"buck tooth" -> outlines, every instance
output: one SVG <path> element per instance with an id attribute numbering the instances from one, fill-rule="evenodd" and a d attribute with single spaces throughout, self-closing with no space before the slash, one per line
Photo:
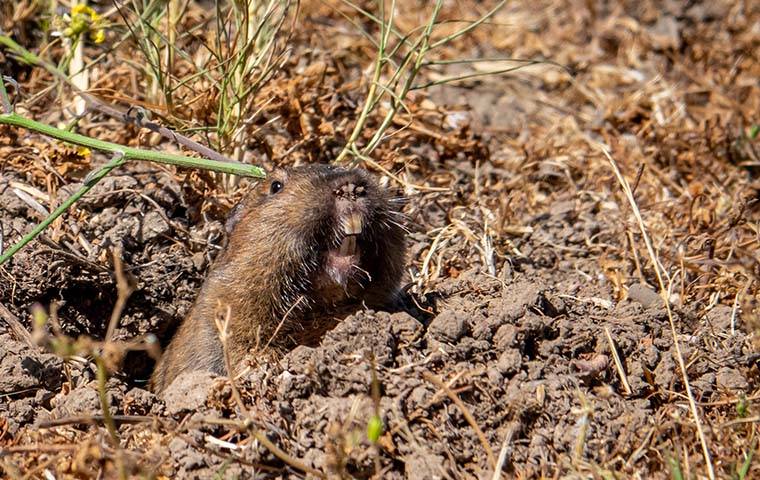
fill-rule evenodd
<path id="1" fill-rule="evenodd" d="M 357 212 L 353 212 L 348 215 L 344 220 L 343 224 L 344 230 L 345 235 L 357 235 L 361 233 L 363 228 L 363 220 L 361 214 Z"/>

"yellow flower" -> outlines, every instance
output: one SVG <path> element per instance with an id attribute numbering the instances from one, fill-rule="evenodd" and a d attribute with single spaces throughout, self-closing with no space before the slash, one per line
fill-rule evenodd
<path id="1" fill-rule="evenodd" d="M 105 31 L 102 29 L 98 29 L 97 31 L 91 32 L 90 37 L 93 42 L 97 44 L 103 43 L 105 39 Z"/>
<path id="2" fill-rule="evenodd" d="M 89 157 L 91 153 L 91 151 L 89 148 L 81 146 L 77 148 L 77 152 L 79 156 L 84 157 Z"/>
<path id="3" fill-rule="evenodd" d="M 78 15 L 83 15 L 88 16 L 91 23 L 95 23 L 99 21 L 100 17 L 95 10 L 88 6 L 84 4 L 75 4 L 71 10 L 71 14 L 72 18 Z"/>
<path id="4" fill-rule="evenodd" d="M 68 22 L 68 27 L 63 30 L 63 34 L 71 38 L 76 38 L 89 31 L 89 38 L 96 43 L 102 43 L 105 39 L 105 31 L 101 26 L 103 22 L 99 14 L 92 8 L 84 4 L 76 4 L 72 6 L 69 18 L 65 18 Z"/>

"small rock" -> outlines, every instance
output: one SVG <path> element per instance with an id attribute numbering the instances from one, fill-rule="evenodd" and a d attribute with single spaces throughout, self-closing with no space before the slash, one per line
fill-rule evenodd
<path id="1" fill-rule="evenodd" d="M 576 359 L 571 363 L 579 373 L 584 376 L 595 377 L 606 370 L 610 364 L 610 360 L 608 356 L 603 354 L 596 354 L 595 356 L 589 359 Z"/>
<path id="2" fill-rule="evenodd" d="M 434 339 L 445 342 L 453 343 L 460 339 L 466 332 L 466 325 L 464 317 L 461 313 L 451 310 L 445 310 L 433 319 L 428 328 L 428 335 Z"/>
<path id="3" fill-rule="evenodd" d="M 524 315 L 527 310 L 537 305 L 542 294 L 545 289 L 541 284 L 528 280 L 521 280 L 503 289 L 502 298 L 489 301 L 488 310 L 488 316 L 499 318 L 502 323 L 509 323 L 513 322 Z"/>
<path id="4" fill-rule="evenodd" d="M 412 316 L 405 312 L 398 312 L 390 315 L 389 318 L 393 335 L 400 340 L 407 343 L 415 341 L 419 336 L 422 330 L 422 324 Z"/>
<path id="5" fill-rule="evenodd" d="M 474 322 L 472 329 L 472 335 L 474 339 L 489 342 L 492 340 L 493 334 L 490 323 L 484 319 L 479 321 Z"/>
<path id="6" fill-rule="evenodd" d="M 303 345 L 299 345 L 284 357 L 280 360 L 280 364 L 284 370 L 294 375 L 301 374 L 305 375 L 311 373 L 315 368 L 315 364 L 319 361 L 316 349 Z"/>
<path id="7" fill-rule="evenodd" d="M 719 370 L 716 376 L 716 382 L 719 388 L 735 391 L 746 391 L 749 385 L 746 379 L 739 370 L 728 367 L 724 367 Z"/>
<path id="8" fill-rule="evenodd" d="M 285 400 L 291 401 L 298 398 L 306 398 L 312 392 L 312 383 L 307 375 L 299 374 L 293 374 L 285 370 L 279 377 L 278 388 L 278 398 Z"/>
<path id="9" fill-rule="evenodd" d="M 35 415 L 39 415 L 38 419 L 45 419 L 49 418 L 44 410 L 36 408 L 36 404 L 34 404 L 32 399 L 27 398 L 8 402 L 6 405 L 7 410 L 3 411 L 3 416 L 10 433 L 15 434 L 22 426 L 32 422 L 35 418 Z"/>
<path id="10" fill-rule="evenodd" d="M 92 382 L 89 384 L 78 387 L 67 393 L 59 393 L 56 397 L 51 400 L 54 416 L 59 418 L 72 416 L 102 414 L 101 405 L 96 383 Z M 113 403 L 109 401 L 111 413 L 116 413 Z M 109 394 L 109 400 L 112 398 Z"/>
<path id="11" fill-rule="evenodd" d="M 661 356 L 659 350 L 653 345 L 646 345 L 641 353 L 641 360 L 646 367 L 650 370 L 654 369 L 660 360 Z"/>
<path id="12" fill-rule="evenodd" d="M 55 390 L 60 386 L 62 379 L 62 363 L 59 357 L 30 349 L 23 343 L 16 341 L 4 336 L 0 345 L 0 394 L 10 393 L 45 386 L 49 389 Z"/>
<path id="13" fill-rule="evenodd" d="M 168 446 L 169 451 L 171 452 L 172 456 L 185 471 L 197 469 L 205 465 L 203 455 L 181 438 L 176 437 L 171 440 Z"/>
<path id="14" fill-rule="evenodd" d="M 575 212 L 576 208 L 575 200 L 566 200 L 564 201 L 557 201 L 553 203 L 550 207 L 550 214 L 553 216 L 564 217 L 571 213 Z"/>
<path id="15" fill-rule="evenodd" d="M 662 298 L 656 292 L 646 285 L 637 283 L 630 286 L 628 292 L 628 298 L 632 301 L 636 302 L 647 308 L 654 307 L 658 307 L 662 305 Z"/>
<path id="16" fill-rule="evenodd" d="M 123 400 L 122 408 L 125 413 L 129 415 L 146 415 L 151 412 L 151 409 L 156 400 L 156 396 L 152 392 L 139 388 L 133 388 L 126 393 Z"/>
<path id="17" fill-rule="evenodd" d="M 664 355 L 654 370 L 655 380 L 656 384 L 662 388 L 671 388 L 672 383 L 675 379 L 675 373 L 677 368 L 676 364 L 671 355 Z"/>
<path id="18" fill-rule="evenodd" d="M 443 457 L 429 452 L 417 451 L 405 457 L 405 478 L 412 480 L 431 480 L 443 478 Z"/>
<path id="19" fill-rule="evenodd" d="M 549 305 L 542 308 L 542 312 L 546 315 L 554 317 L 558 315 L 566 313 L 566 305 L 563 299 L 556 295 L 551 294 L 547 294 L 544 298 L 544 302 Z"/>
<path id="20" fill-rule="evenodd" d="M 506 324 L 499 327 L 493 338 L 494 345 L 500 350 L 515 346 L 517 343 L 518 330 L 516 326 L 510 324 Z"/>
<path id="21" fill-rule="evenodd" d="M 162 215 L 154 210 L 145 214 L 140 224 L 139 238 L 144 242 L 146 242 L 170 232 L 170 227 Z"/>
<path id="22" fill-rule="evenodd" d="M 496 368 L 504 375 L 510 376 L 513 375 L 519 371 L 522 365 L 522 356 L 519 350 L 513 348 L 505 351 L 501 354 L 497 362 Z"/>
<path id="23" fill-rule="evenodd" d="M 191 260 L 196 271 L 202 271 L 206 267 L 207 263 L 205 252 L 197 252 L 191 256 Z"/>
<path id="24" fill-rule="evenodd" d="M 679 50 L 681 43 L 681 39 L 678 22 L 673 16 L 667 15 L 661 17 L 654 25 L 648 28 L 648 33 L 653 46 L 657 49 L 662 50 L 670 49 L 673 50 Z"/>
<path id="25" fill-rule="evenodd" d="M 498 369 L 494 368 L 490 368 L 486 371 L 486 375 L 490 383 L 494 385 L 500 385 L 503 381 L 503 376 Z"/>
<path id="26" fill-rule="evenodd" d="M 456 131 L 461 129 L 466 128 L 470 125 L 472 121 L 472 117 L 470 112 L 464 111 L 452 111 L 447 114 L 444 119 L 444 124 L 447 129 Z"/>
<path id="27" fill-rule="evenodd" d="M 407 397 L 408 403 L 410 408 L 418 408 L 422 407 L 429 401 L 433 394 L 430 391 L 424 384 L 419 386 L 415 387 Z"/>
<path id="28" fill-rule="evenodd" d="M 714 331 L 730 331 L 732 318 L 734 313 L 732 307 L 727 305 L 716 305 L 715 307 L 709 310 L 706 314 L 706 320 Z"/>
<path id="29" fill-rule="evenodd" d="M 173 415 L 189 411 L 195 411 L 202 407 L 205 403 L 210 388 L 213 384 L 217 376 L 211 372 L 205 371 L 191 371 L 179 375 L 169 386 L 162 395 L 166 406 L 166 410 L 169 415 Z"/>
<path id="30" fill-rule="evenodd" d="M 699 393 L 701 398 L 709 398 L 715 388 L 716 380 L 716 375 L 712 373 L 706 373 L 698 378 L 691 381 L 691 385 L 694 390 Z"/>

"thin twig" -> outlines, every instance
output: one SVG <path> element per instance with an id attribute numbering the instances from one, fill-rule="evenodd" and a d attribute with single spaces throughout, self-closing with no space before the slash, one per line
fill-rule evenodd
<path id="1" fill-rule="evenodd" d="M 574 414 L 580 414 L 579 425 L 579 431 L 573 451 L 573 461 L 575 465 L 579 464 L 582 459 L 585 449 L 591 416 L 593 411 L 586 397 L 582 391 L 578 390 L 579 400 L 581 404 L 580 408 L 574 408 L 570 411 Z"/>
<path id="2" fill-rule="evenodd" d="M 716 479 L 710 453 L 701 423 L 700 417 L 691 387 L 682 353 L 669 298 L 669 288 L 666 287 L 656 254 L 629 184 L 620 171 L 617 164 L 605 147 L 598 143 L 593 144 L 603 153 L 609 162 L 613 171 L 627 198 L 638 224 L 655 272 L 658 282 L 661 296 L 666 308 L 672 337 L 680 371 L 688 399 L 692 416 L 694 420 L 708 471 L 708 475 L 711 480 Z"/>
<path id="3" fill-rule="evenodd" d="M 267 350 L 282 327 L 285 323 L 288 317 L 292 312 L 300 303 L 306 299 L 304 295 L 300 295 L 299 297 L 293 304 L 286 312 L 271 335 L 263 349 L 265 351 Z"/>
<path id="4" fill-rule="evenodd" d="M 1 303 L 0 304 L 0 315 L 7 323 L 18 340 L 23 342 L 31 349 L 35 349 L 37 347 L 32 339 L 31 335 L 16 316 Z"/>
<path id="5" fill-rule="evenodd" d="M 626 394 L 630 396 L 632 393 L 632 391 L 629 384 L 620 358 L 617 349 L 609 331 L 609 330 L 605 325 L 604 331 L 609 344 L 616 368 L 618 374 Z"/>
<path id="6" fill-rule="evenodd" d="M 350 136 L 343 149 L 335 160 L 336 163 L 340 163 L 351 150 L 364 128 L 376 96 L 382 70 L 387 61 L 385 54 L 385 48 L 387 44 L 389 32 L 393 29 L 393 17 L 395 9 L 395 0 L 392 0 L 388 22 L 385 21 L 384 1 L 379 1 L 380 15 L 380 41 L 378 45 L 377 54 L 374 66 L 373 76 L 371 80 L 366 100 L 358 119 Z"/>
<path id="7" fill-rule="evenodd" d="M 427 381 L 432 383 L 438 388 L 442 390 L 457 406 L 478 437 L 481 444 L 485 452 L 491 467 L 496 470 L 497 463 L 490 445 L 485 435 L 466 406 L 452 390 L 439 378 L 429 372 L 423 372 L 423 378 Z"/>
<path id="8" fill-rule="evenodd" d="M 114 274 L 117 281 L 117 300 L 111 315 L 105 338 L 105 344 L 109 343 L 112 339 L 113 334 L 124 309 L 127 300 L 133 291 L 132 287 L 129 283 L 123 268 L 120 248 L 117 248 L 112 251 L 114 268 Z"/>
<path id="9" fill-rule="evenodd" d="M 493 480 L 500 480 L 503 467 L 506 462 L 513 437 L 519 427 L 519 422 L 511 422 L 508 426 L 506 435 L 505 435 L 497 462 L 492 479 Z"/>
<path id="10" fill-rule="evenodd" d="M 104 415 L 91 415 L 85 416 L 68 417 L 57 419 L 42 421 L 37 424 L 37 428 L 52 428 L 69 425 L 94 424 L 105 424 L 106 419 Z M 111 420 L 117 424 L 132 424 L 147 423 L 156 421 L 158 417 L 142 416 L 116 415 L 112 415 Z"/>
<path id="11" fill-rule="evenodd" d="M 43 445 L 35 444 L 33 445 L 22 445 L 3 447 L 0 451 L 0 458 L 15 453 L 30 453 L 37 454 L 45 452 L 50 452 L 73 451 L 82 447 L 76 444 L 61 444 Z"/>
<path id="12" fill-rule="evenodd" d="M 110 407 L 107 395 L 107 371 L 105 363 L 101 357 L 95 355 L 96 369 L 96 374 L 98 385 L 98 394 L 103 414 L 103 422 L 110 435 L 114 446 L 118 448 L 120 440 L 114 420 L 110 411 Z"/>
<path id="13" fill-rule="evenodd" d="M 215 317 L 215 323 L 218 330 L 223 352 L 225 365 L 233 396 L 239 410 L 246 418 L 244 428 L 250 432 L 257 440 L 274 455 L 287 464 L 297 469 L 320 478 L 328 478 L 324 473 L 314 469 L 289 455 L 272 442 L 260 431 L 255 427 L 253 419 L 250 413 L 246 407 L 235 381 L 234 371 L 228 346 L 228 329 L 231 316 L 231 309 L 229 306 L 224 310 L 224 314 Z"/>
<path id="14" fill-rule="evenodd" d="M 488 12 L 475 21 L 471 23 L 462 29 L 432 44 L 431 48 L 436 48 L 449 42 L 471 31 L 489 19 L 494 15 L 506 4 L 507 0 L 502 0 Z"/>
<path id="15" fill-rule="evenodd" d="M 421 84 L 417 84 L 410 87 L 410 90 L 415 90 L 426 89 L 433 86 L 446 84 L 484 76 L 492 76 L 515 71 L 520 70 L 528 66 L 540 64 L 553 64 L 553 62 L 545 61 L 534 60 L 530 61 L 526 61 L 526 63 L 521 65 L 495 70 L 465 74 L 457 76 L 453 76 L 431 81 Z"/>

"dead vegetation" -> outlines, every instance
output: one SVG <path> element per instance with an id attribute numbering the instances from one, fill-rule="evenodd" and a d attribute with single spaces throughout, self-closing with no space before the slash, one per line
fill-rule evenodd
<path id="1" fill-rule="evenodd" d="M 152 2 L 95 3 L 78 42 L 66 32 L 69 3 L 7 2 L 0 4 L 1 32 L 67 73 L 78 57 L 86 72 L 83 88 L 100 101 L 144 115 L 236 160 L 263 166 L 332 161 L 343 153 L 405 189 L 412 228 L 408 290 L 419 307 L 439 319 L 459 297 L 491 305 L 527 274 L 552 285 L 570 320 L 597 316 L 597 338 L 581 328 L 562 357 L 598 380 L 574 385 L 561 363 L 534 374 L 523 351 L 524 386 L 547 380 L 531 391 L 501 390 L 485 381 L 496 358 L 476 347 L 442 361 L 434 348 L 415 350 L 420 333 L 398 350 L 411 349 L 409 365 L 379 363 L 380 400 L 367 380 L 362 396 L 336 380 L 320 394 L 305 393 L 314 421 L 281 410 L 291 397 L 277 389 L 299 386 L 276 376 L 299 367 L 264 366 L 240 383 L 211 380 L 202 412 L 164 405 L 140 388 L 148 360 L 132 358 L 100 391 L 82 389 L 99 371 L 80 350 L 65 363 L 36 351 L 34 360 L 61 376 L 46 383 L 9 384 L 0 401 L 0 465 L 7 476 L 71 478 L 145 475 L 240 474 L 381 477 L 413 476 L 405 464 L 423 471 L 439 459 L 419 452 L 438 451 L 445 477 L 480 478 L 502 465 L 505 477 L 686 478 L 751 478 L 758 474 L 756 329 L 760 328 L 760 156 L 758 138 L 760 103 L 760 6 L 753 2 L 582 2 L 574 0 L 509 3 L 463 1 L 442 3 L 433 33 L 420 37 L 436 3 L 376 3 L 263 1 L 247 12 L 239 1 L 214 12 L 203 3 L 169 1 L 165 12 Z M 118 296 L 112 250 L 121 247 L 126 270 L 138 284 L 112 337 L 122 342 L 151 333 L 161 336 L 183 315 L 217 246 L 220 220 L 245 188 L 204 171 L 130 164 L 54 222 L 38 241 L 0 267 L 0 316 L 31 326 L 30 305 L 58 303 L 62 333 L 111 339 L 108 321 Z M 0 244 L 5 250 L 56 207 L 106 157 L 14 128 L 0 125 Z M 89 109 L 82 116 L 75 89 L 45 69 L 28 65 L 6 48 L 0 48 L 0 71 L 19 84 L 10 90 L 18 114 L 122 145 L 176 151 L 177 145 L 151 130 Z M 658 272 L 674 317 L 660 316 L 654 321 L 624 309 L 632 286 L 659 291 Z M 407 88 L 393 73 L 410 58 L 419 37 L 433 46 Z M 433 390 L 406 412 L 396 411 L 407 373 Z M 426 343 L 462 344 L 451 323 L 439 332 L 430 326 Z M 636 370 L 634 360 L 654 344 L 668 360 Z M 370 361 L 349 351 L 333 368 L 348 363 L 366 374 Z M 375 443 L 367 441 L 367 421 L 379 415 L 385 428 Z M 454 41 L 441 42 L 497 7 L 492 16 Z M 542 329 L 516 324 L 540 352 Z M 554 431 L 543 422 L 559 414 L 568 430 Z M 319 412 L 331 409 L 342 422 L 326 422 Z M 631 189 L 628 199 L 609 157 Z M 395 30 L 380 25 L 392 10 Z M 630 426 L 604 437 L 617 422 Z M 388 56 L 377 56 L 384 35 Z M 519 366 L 502 381 L 519 379 Z M 684 378 L 695 383 L 687 394 Z"/>

